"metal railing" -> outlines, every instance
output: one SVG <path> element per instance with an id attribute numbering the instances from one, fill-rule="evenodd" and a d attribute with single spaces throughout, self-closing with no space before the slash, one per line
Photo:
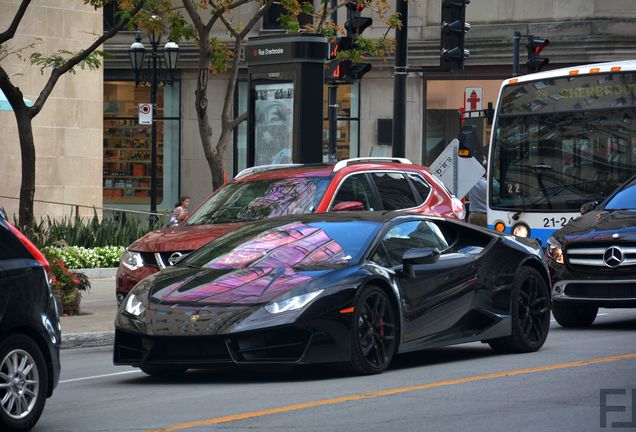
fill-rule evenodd
<path id="1" fill-rule="evenodd" d="M 59 205 L 71 207 L 74 211 L 76 219 L 80 217 L 79 212 L 80 208 L 84 208 L 96 210 L 101 210 L 102 212 L 108 212 L 128 214 L 135 214 L 139 215 L 156 216 L 159 218 L 169 216 L 169 212 L 165 213 L 118 208 L 106 207 L 101 207 L 78 204 L 36 199 L 34 202 L 48 204 Z M 19 201 L 19 197 L 0 195 L 0 198 L 12 199 Z"/>

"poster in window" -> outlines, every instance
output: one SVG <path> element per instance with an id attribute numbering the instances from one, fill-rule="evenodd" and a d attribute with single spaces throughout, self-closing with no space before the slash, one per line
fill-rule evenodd
<path id="1" fill-rule="evenodd" d="M 286 163 L 292 163 L 293 125 L 293 99 L 294 87 L 293 83 L 280 82 L 273 84 L 261 84 L 255 86 L 255 165 Z"/>

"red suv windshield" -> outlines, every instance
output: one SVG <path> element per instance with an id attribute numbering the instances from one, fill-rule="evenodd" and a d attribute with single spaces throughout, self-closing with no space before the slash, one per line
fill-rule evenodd
<path id="1" fill-rule="evenodd" d="M 255 220 L 284 215 L 312 213 L 322 198 L 331 180 L 327 177 L 296 177 L 298 178 L 274 179 L 234 182 L 223 187 L 188 218 L 186 225 L 200 225 Z"/>

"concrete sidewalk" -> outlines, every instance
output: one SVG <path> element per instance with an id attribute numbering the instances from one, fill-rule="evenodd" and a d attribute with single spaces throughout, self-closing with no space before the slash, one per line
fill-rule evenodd
<path id="1" fill-rule="evenodd" d="M 83 295 L 81 302 L 81 315 L 64 317 L 61 318 L 62 334 L 62 348 L 112 345 L 114 338 L 114 321 L 117 308 L 115 297 L 115 277 L 91 278 L 91 290 Z"/>

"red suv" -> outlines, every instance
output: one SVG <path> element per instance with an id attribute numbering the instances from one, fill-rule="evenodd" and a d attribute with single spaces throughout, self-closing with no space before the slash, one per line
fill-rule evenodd
<path id="1" fill-rule="evenodd" d="M 238 174 L 235 179 L 212 194 L 178 227 L 168 227 L 148 234 L 131 244 L 123 254 L 116 278 L 116 294 L 119 305 L 133 286 L 145 277 L 175 263 L 182 256 L 240 226 L 243 222 L 285 215 L 318 212 L 364 210 L 402 210 L 463 220 L 465 213 L 463 204 L 449 193 L 442 183 L 432 175 L 426 167 L 415 165 L 406 159 L 398 158 L 358 158 L 340 161 L 335 164 L 305 165 L 300 164 L 261 166 L 249 168 Z"/>

